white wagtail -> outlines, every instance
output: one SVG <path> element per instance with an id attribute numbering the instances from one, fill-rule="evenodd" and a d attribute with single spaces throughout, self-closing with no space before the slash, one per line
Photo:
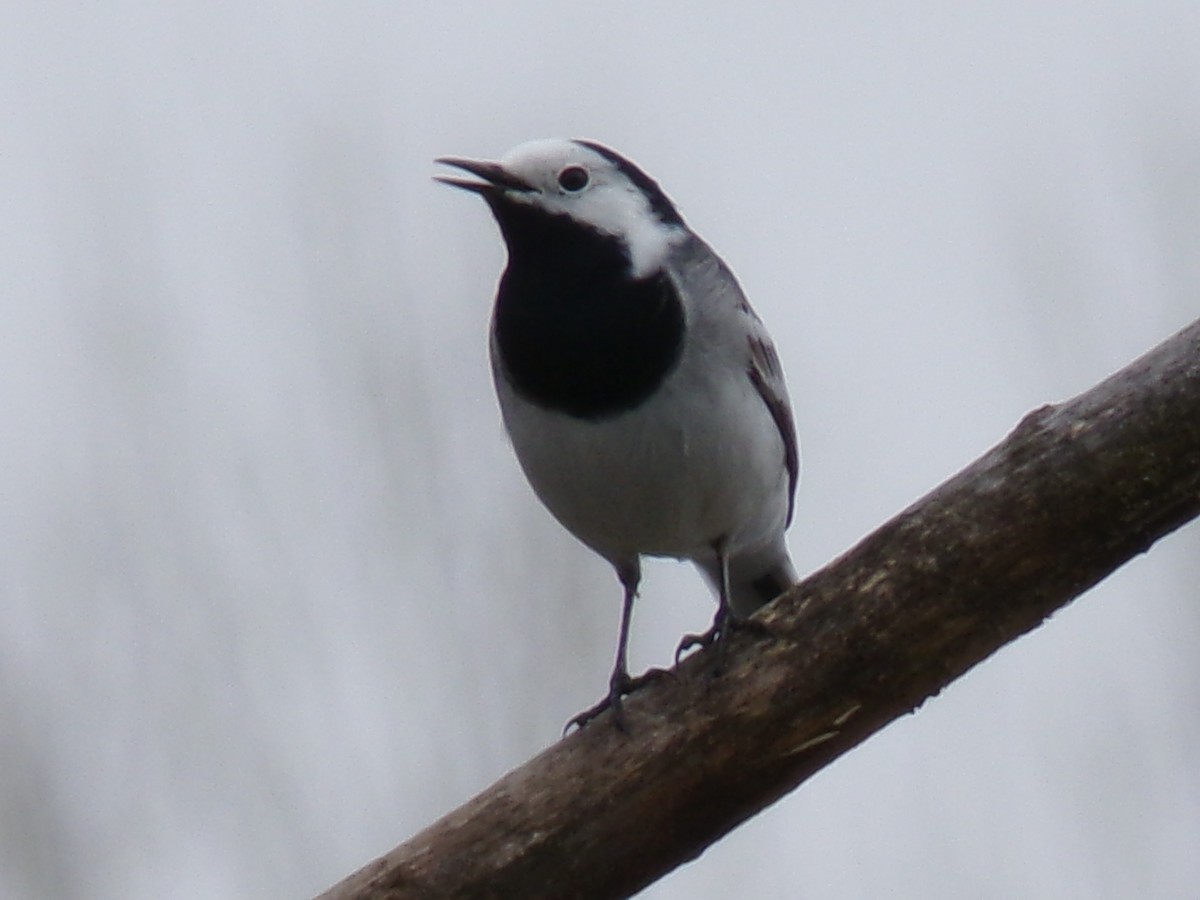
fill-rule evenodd
<path id="1" fill-rule="evenodd" d="M 508 264 L 500 279 L 491 323 L 490 356 L 501 412 L 520 464 L 538 497 L 565 528 L 613 565 L 624 589 L 617 655 L 607 698 L 570 721 L 580 727 L 611 706 L 618 729 L 624 729 L 621 700 L 642 681 L 629 677 L 625 656 L 642 555 L 690 559 L 718 594 L 718 610 L 708 633 L 686 636 L 679 649 L 712 642 L 797 580 L 784 540 L 800 469 L 797 438 L 781 367 L 771 340 L 728 267 L 687 225 L 658 184 L 628 159 L 593 141 L 552 139 L 521 144 L 498 162 L 453 158 L 438 159 L 479 179 L 439 176 L 440 181 L 482 195 L 498 223 L 508 250 Z"/>

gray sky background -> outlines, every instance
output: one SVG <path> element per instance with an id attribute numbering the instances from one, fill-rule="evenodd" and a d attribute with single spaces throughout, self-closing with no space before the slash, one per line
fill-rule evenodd
<path id="1" fill-rule="evenodd" d="M 615 644 L 619 591 L 611 572 L 558 528 L 526 488 L 500 429 L 485 359 L 486 320 L 504 250 L 483 205 L 432 183 L 434 155 L 496 156 L 527 138 L 558 135 L 599 138 L 642 163 L 735 269 L 780 346 L 800 424 L 806 467 L 790 546 L 803 572 L 821 565 L 1000 439 L 1030 407 L 1076 394 L 1197 317 L 1200 307 L 1200 4 L 1178 3 L 640 4 L 186 3 L 7 4 L 0 12 L 0 625 L 0 895 L 15 898 L 280 898 L 310 896 L 413 833 L 556 739 L 563 722 L 603 692 Z M 1185 898 L 1200 884 L 1199 531 L 1191 525 L 657 886 L 645 898 Z M 664 664 L 681 633 L 707 625 L 712 599 L 687 566 L 650 564 L 635 622 L 634 665 Z"/>

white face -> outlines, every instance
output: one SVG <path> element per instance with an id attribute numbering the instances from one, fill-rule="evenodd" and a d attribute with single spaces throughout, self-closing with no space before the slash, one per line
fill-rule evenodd
<path id="1" fill-rule="evenodd" d="M 536 189 L 531 192 L 511 191 L 508 196 L 512 201 L 533 204 L 551 213 L 565 215 L 623 240 L 629 250 L 633 275 L 640 278 L 657 271 L 671 248 L 687 235 L 681 226 L 663 222 L 655 213 L 643 192 L 611 161 L 590 148 L 565 139 L 544 139 L 522 144 L 507 153 L 499 162 L 503 169 Z"/>

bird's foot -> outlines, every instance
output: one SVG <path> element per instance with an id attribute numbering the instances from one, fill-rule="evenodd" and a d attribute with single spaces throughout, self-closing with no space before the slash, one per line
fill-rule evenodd
<path id="1" fill-rule="evenodd" d="M 757 635 L 769 635 L 773 633 L 768 626 L 756 619 L 737 619 L 731 615 L 718 613 L 709 629 L 701 634 L 685 634 L 676 649 L 675 660 L 677 665 L 686 652 L 696 647 L 704 648 L 715 644 L 717 648 L 713 674 L 720 674 L 724 666 L 724 654 L 723 649 L 730 635 L 736 631 L 748 632 Z"/>
<path id="2" fill-rule="evenodd" d="M 714 623 L 708 630 L 702 633 L 689 633 L 684 635 L 680 641 L 675 652 L 675 663 L 677 666 L 685 653 L 695 647 L 708 647 L 720 638 L 725 629 L 725 623 Z"/>
<path id="3" fill-rule="evenodd" d="M 609 693 L 597 703 L 570 719 L 563 730 L 564 736 L 573 727 L 581 729 L 610 708 L 613 713 L 613 721 L 617 730 L 623 733 L 628 733 L 623 707 L 623 698 L 652 682 L 672 674 L 666 670 L 658 668 L 650 668 L 641 675 L 633 677 L 624 672 L 611 678 Z"/>

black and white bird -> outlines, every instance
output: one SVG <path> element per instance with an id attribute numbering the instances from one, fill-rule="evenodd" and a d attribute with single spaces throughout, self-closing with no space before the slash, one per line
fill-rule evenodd
<path id="1" fill-rule="evenodd" d="M 792 515 L 800 464 L 793 418 L 778 356 L 767 333 L 726 264 L 688 226 L 658 184 L 632 162 L 601 144 L 586 140 L 547 139 L 521 144 L 497 162 L 446 157 L 436 161 L 472 174 L 474 178 L 438 176 L 445 183 L 479 194 L 489 205 L 507 245 L 508 261 L 499 283 L 489 335 L 491 361 L 502 417 L 523 470 L 540 500 L 567 530 L 613 565 L 624 589 L 616 662 L 606 698 L 571 721 L 580 726 L 611 706 L 618 728 L 624 728 L 621 699 L 640 682 L 627 674 L 626 651 L 642 556 L 672 557 L 694 561 L 718 595 L 718 610 L 708 633 L 686 636 L 680 649 L 720 639 L 730 627 L 787 589 L 797 578 L 783 537 Z"/>

